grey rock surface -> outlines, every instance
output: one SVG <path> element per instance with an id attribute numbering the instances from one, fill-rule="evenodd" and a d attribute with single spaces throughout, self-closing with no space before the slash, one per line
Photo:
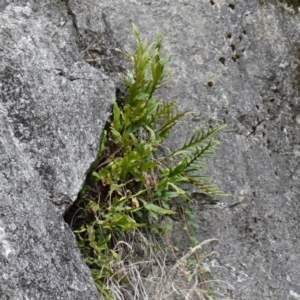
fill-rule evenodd
<path id="1" fill-rule="evenodd" d="M 300 293 L 299 191 L 300 186 L 299 139 L 300 109 L 298 87 L 294 85 L 294 76 L 297 65 L 295 58 L 299 37 L 299 17 L 291 14 L 291 9 L 286 9 L 278 3 L 258 0 L 234 1 L 216 0 L 212 1 L 172 0 L 151 1 L 143 0 L 103 1 L 70 1 L 70 8 L 76 17 L 76 23 L 85 48 L 89 43 L 97 50 L 103 49 L 103 41 L 98 38 L 107 34 L 106 55 L 117 42 L 122 48 L 128 51 L 133 47 L 130 22 L 134 22 L 145 37 L 153 38 L 157 29 L 161 30 L 164 40 L 165 51 L 172 54 L 172 81 L 161 93 L 165 99 L 176 99 L 182 109 L 194 109 L 196 113 L 185 128 L 178 129 L 172 138 L 172 147 L 179 145 L 194 127 L 203 124 L 213 125 L 227 123 L 229 127 L 219 136 L 223 143 L 214 161 L 210 166 L 210 172 L 224 191 L 232 193 L 232 197 L 221 199 L 224 205 L 203 206 L 197 201 L 193 208 L 197 210 L 200 226 L 197 233 L 199 240 L 218 238 L 220 243 L 211 247 L 220 254 L 208 262 L 213 279 L 228 282 L 215 285 L 217 298 L 238 299 L 299 299 Z M 182 242 L 182 236 L 174 236 L 174 241 Z"/>
<path id="2" fill-rule="evenodd" d="M 115 85 L 104 73 L 85 63 L 76 42 L 76 31 L 66 6 L 62 1 L 45 1 L 0 1 L 0 167 L 0 299 L 99 299 L 90 271 L 83 262 L 74 236 L 67 224 L 63 222 L 62 213 L 68 204 L 61 202 L 75 200 L 79 190 L 85 178 L 85 173 L 96 155 L 99 144 L 99 137 L 110 109 L 111 102 L 115 96 Z"/>
<path id="3" fill-rule="evenodd" d="M 1 90 L 0 115 L 1 121 L 0 150 L 0 299 L 97 299 L 97 294 L 90 275 L 79 254 L 74 237 L 60 215 L 66 206 L 54 205 L 63 193 L 74 201 L 84 179 L 85 173 L 96 154 L 100 135 L 119 81 L 118 74 L 124 70 L 124 63 L 115 51 L 116 46 L 129 52 L 134 46 L 131 30 L 131 20 L 139 27 L 142 35 L 151 39 L 159 28 L 162 32 L 166 53 L 172 53 L 172 81 L 160 92 L 165 99 L 176 99 L 182 109 L 194 109 L 195 113 L 185 128 L 178 128 L 172 139 L 172 147 L 179 146 L 195 126 L 227 123 L 228 127 L 220 136 L 222 145 L 210 167 L 210 173 L 224 191 L 232 193 L 232 197 L 221 199 L 223 205 L 202 205 L 196 194 L 193 209 L 197 211 L 200 226 L 197 232 L 199 240 L 218 238 L 221 242 L 210 247 L 220 254 L 207 261 L 213 279 L 228 282 L 214 285 L 216 298 L 255 300 L 265 299 L 276 300 L 300 298 L 300 260 L 299 201 L 300 187 L 299 136 L 300 114 L 299 89 L 295 82 L 300 26 L 299 18 L 278 4 L 255 0 L 237 1 L 215 0 L 211 1 L 177 0 L 125 0 L 19 1 L 4 1 L 0 1 L 0 62 Z M 179 244 L 185 239 L 175 234 L 173 240 Z"/>

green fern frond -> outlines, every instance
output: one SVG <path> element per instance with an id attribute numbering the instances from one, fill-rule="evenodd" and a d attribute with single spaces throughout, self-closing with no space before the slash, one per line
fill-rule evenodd
<path id="1" fill-rule="evenodd" d="M 187 189 L 191 185 L 196 186 L 204 192 L 215 195 L 225 195 L 218 186 L 210 182 L 210 177 L 204 173 L 207 161 L 213 154 L 218 143 L 214 138 L 215 134 L 226 126 L 224 125 L 209 130 L 197 129 L 186 141 L 182 147 L 173 152 L 162 145 L 163 140 L 167 138 L 170 131 L 190 111 L 179 111 L 175 102 L 169 102 L 158 99 L 155 95 L 155 91 L 161 86 L 169 72 L 165 67 L 171 56 L 161 56 L 162 38 L 160 32 L 156 36 L 155 41 L 151 44 L 140 38 L 138 28 L 132 23 L 133 32 L 136 42 L 136 47 L 133 54 L 118 50 L 130 60 L 133 68 L 122 77 L 127 89 L 126 97 L 122 97 L 122 105 L 113 102 L 112 116 L 109 120 L 101 137 L 101 143 L 98 156 L 91 169 L 87 182 L 89 188 L 82 191 L 78 204 L 81 209 L 76 209 L 76 219 L 80 222 L 76 226 L 76 232 L 79 246 L 84 254 L 86 262 L 90 267 L 98 289 L 107 299 L 114 299 L 106 284 L 113 279 L 119 283 L 121 279 L 115 269 L 115 263 L 121 259 L 123 251 L 119 253 L 119 248 L 109 248 L 116 245 L 119 237 L 129 230 L 145 226 L 161 233 L 165 230 L 158 222 L 151 221 L 162 215 L 169 215 L 175 213 L 170 209 L 169 200 L 179 197 L 186 200 L 193 200 Z M 195 222 L 186 221 L 187 231 L 189 226 L 195 226 Z M 82 218 L 86 218 L 87 223 L 81 226 Z M 193 238 L 190 234 L 190 239 L 194 242 Z M 189 215 L 190 220 L 195 219 Z"/>
<path id="2" fill-rule="evenodd" d="M 187 164 L 188 158 L 186 157 L 184 158 L 176 165 L 174 167 L 170 168 L 167 176 L 171 178 L 172 177 L 180 175 L 185 169 Z"/>
<path id="3" fill-rule="evenodd" d="M 116 50 L 122 53 L 133 61 L 134 68 L 133 73 L 129 72 L 126 76 L 123 76 L 124 81 L 128 86 L 131 90 L 128 99 L 128 103 L 135 98 L 139 91 L 146 91 L 149 93 L 150 97 L 158 87 L 158 86 L 168 74 L 165 70 L 165 64 L 169 61 L 170 55 L 162 57 L 160 55 L 162 40 L 161 34 L 157 33 L 155 42 L 149 45 L 148 44 L 147 40 L 142 41 L 139 34 L 137 27 L 133 24 L 132 26 L 137 45 L 136 50 L 134 55 L 129 54 L 125 53 L 121 50 L 117 49 Z"/>
<path id="4" fill-rule="evenodd" d="M 176 103 L 175 101 L 169 102 L 161 100 L 160 100 L 158 105 L 157 110 L 155 114 L 153 114 L 151 123 L 155 126 L 157 127 L 164 122 L 166 118 L 171 115 L 174 108 L 175 105 L 176 107 Z"/>
<path id="5" fill-rule="evenodd" d="M 219 143 L 213 140 L 210 140 L 206 146 L 197 148 L 189 157 L 187 160 L 186 169 L 185 167 L 185 172 L 189 173 L 190 172 L 197 171 L 205 169 L 205 165 L 207 160 L 211 158 L 215 153 L 214 149 L 218 144 Z"/>
<path id="6" fill-rule="evenodd" d="M 225 193 L 215 184 L 205 181 L 198 179 L 196 179 L 196 177 L 185 174 L 187 175 L 185 176 L 189 182 L 189 183 L 198 187 L 203 191 L 209 194 L 217 196 L 228 196 L 227 194 L 223 194 Z M 201 177 L 205 177 L 209 178 L 209 176 L 203 176 Z"/>
<path id="7" fill-rule="evenodd" d="M 203 144 L 204 143 L 209 143 L 210 141 L 214 141 L 213 139 L 214 135 L 222 129 L 226 127 L 226 125 L 221 125 L 207 131 L 205 131 L 201 128 L 196 130 L 192 135 L 192 137 L 179 149 L 174 152 L 173 152 L 172 156 L 174 156 L 187 153 L 188 152 L 193 151 Z"/>
<path id="8" fill-rule="evenodd" d="M 97 158 L 101 157 L 105 149 L 106 144 L 107 140 L 107 130 L 104 130 L 102 133 L 101 137 L 101 141 L 99 150 L 97 154 Z"/>
<path id="9" fill-rule="evenodd" d="M 178 111 L 175 106 L 177 104 L 174 102 L 162 102 L 158 108 L 158 109 L 151 122 L 153 124 L 157 127 L 156 130 L 157 137 L 162 141 L 163 140 L 167 137 L 170 131 L 179 121 L 182 117 L 190 113 L 189 111 L 179 112 Z"/>
<path id="10" fill-rule="evenodd" d="M 175 114 L 175 115 L 166 119 L 164 124 L 159 128 L 157 132 L 157 136 L 160 137 L 161 140 L 165 139 L 168 135 L 170 131 L 178 122 L 182 117 L 189 113 L 190 112 L 185 111 L 185 112 Z"/>
<path id="11" fill-rule="evenodd" d="M 113 121 L 112 126 L 116 131 L 121 132 L 122 132 L 123 126 L 122 117 L 123 115 L 116 101 L 113 104 Z"/>

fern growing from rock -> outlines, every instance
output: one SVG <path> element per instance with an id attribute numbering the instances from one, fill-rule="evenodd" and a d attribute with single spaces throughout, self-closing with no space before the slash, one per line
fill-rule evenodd
<path id="1" fill-rule="evenodd" d="M 185 111 L 179 112 L 176 106 L 176 102 L 167 102 L 156 98 L 155 91 L 163 84 L 168 72 L 166 65 L 169 60 L 169 56 L 161 56 L 162 39 L 158 32 L 155 42 L 149 45 L 146 40 L 141 40 L 137 27 L 133 24 L 133 31 L 137 44 L 135 53 L 131 54 L 122 52 L 132 63 L 133 69 L 123 76 L 123 80 L 127 87 L 127 94 L 121 105 L 114 101 L 112 111 L 112 115 L 101 138 L 101 143 L 98 155 L 84 187 L 76 204 L 80 211 L 74 218 L 73 228 L 76 234 L 79 246 L 87 264 L 91 269 L 98 290 L 109 299 L 114 299 L 113 293 L 107 288 L 107 280 L 112 278 L 121 284 L 128 282 L 127 278 L 112 267 L 113 263 L 122 259 L 115 246 L 123 238 L 125 234 L 137 228 L 147 227 L 162 234 L 165 229 L 156 221 L 163 216 L 175 214 L 170 208 L 170 199 L 182 197 L 188 201 L 193 199 L 186 188 L 188 184 L 196 186 L 206 193 L 217 195 L 223 194 L 216 184 L 211 183 L 205 171 L 206 164 L 213 154 L 218 143 L 213 137 L 226 125 L 221 125 L 215 128 L 206 130 L 201 128 L 196 129 L 182 146 L 178 149 L 165 155 L 160 149 L 173 127 L 179 123 L 189 112 Z"/>

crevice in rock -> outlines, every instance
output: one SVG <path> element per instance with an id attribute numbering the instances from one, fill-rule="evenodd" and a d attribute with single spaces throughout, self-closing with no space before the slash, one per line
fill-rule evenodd
<path id="1" fill-rule="evenodd" d="M 72 10 L 70 6 L 69 0 L 62 0 L 62 1 L 66 6 L 67 12 L 69 16 L 70 14 L 70 16 L 72 20 L 73 26 L 75 30 L 77 36 L 81 35 L 79 33 L 77 21 L 76 16 Z"/>
<path id="2" fill-rule="evenodd" d="M 81 191 L 78 192 L 77 198 L 65 211 L 63 215 L 65 222 L 69 225 L 72 230 L 76 230 L 78 228 L 83 224 L 87 222 L 90 217 L 83 212 L 82 212 L 79 204 L 82 199 L 81 195 Z M 120 107 L 122 106 L 127 93 L 127 89 L 124 84 L 120 84 L 120 85 L 116 87 L 116 101 Z M 86 173 L 86 178 L 83 186 L 92 186 L 94 182 L 90 180 L 91 171 L 94 170 L 95 165 L 99 164 L 99 158 L 96 157 L 94 161 L 91 164 Z M 110 116 L 106 122 L 105 127 L 104 125 L 103 131 L 108 129 L 110 126 L 111 120 Z M 112 116 L 112 111 L 111 114 Z"/>

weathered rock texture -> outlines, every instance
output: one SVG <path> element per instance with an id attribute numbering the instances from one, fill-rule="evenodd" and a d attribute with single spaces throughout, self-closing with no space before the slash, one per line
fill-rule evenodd
<path id="1" fill-rule="evenodd" d="M 197 233 L 199 240 L 218 238 L 221 242 L 211 247 L 220 254 L 208 262 L 213 279 L 230 283 L 215 285 L 217 298 L 269 300 L 300 299 L 300 234 L 299 227 L 300 161 L 300 111 L 297 61 L 300 29 L 300 19 L 274 1 L 178 0 L 109 0 L 33 1 L 18 1 L 2 1 L 0 6 L 1 106 L 1 163 L 0 170 L 1 198 L 0 233 L 1 267 L 0 293 L 3 299 L 97 299 L 88 271 L 80 259 L 72 234 L 60 218 L 61 209 L 56 209 L 48 198 L 63 193 L 74 199 L 98 145 L 98 140 L 114 91 L 114 86 L 104 73 L 118 84 L 117 73 L 123 70 L 122 63 L 114 50 L 115 46 L 129 51 L 133 45 L 130 22 L 137 24 L 142 34 L 152 38 L 158 29 L 162 31 L 166 53 L 172 52 L 172 82 L 160 92 L 165 99 L 176 99 L 182 108 L 193 109 L 197 112 L 187 126 L 174 134 L 173 146 L 180 144 L 194 127 L 202 124 L 215 125 L 225 122 L 229 126 L 220 136 L 223 143 L 209 171 L 224 190 L 233 196 L 222 200 L 225 205 L 201 205 L 201 199 L 192 207 L 197 210 L 200 227 Z"/>
<path id="2" fill-rule="evenodd" d="M 211 166 L 211 173 L 225 191 L 232 193 L 233 197 L 222 200 L 227 204 L 221 209 L 212 205 L 209 210 L 196 203 L 200 226 L 198 233 L 199 240 L 215 237 L 220 239 L 220 244 L 213 248 L 220 254 L 210 262 L 213 279 L 227 281 L 234 289 L 224 283 L 217 286 L 217 297 L 229 297 L 233 299 L 296 299 L 300 297 L 299 280 L 300 276 L 299 229 L 299 181 L 300 177 L 299 144 L 300 105 L 298 95 L 298 87 L 294 85 L 296 47 L 299 42 L 299 19 L 278 5 L 262 4 L 257 1 L 236 1 L 234 6 L 230 1 L 170 1 L 84 1 L 70 1 L 70 8 L 76 17 L 77 28 L 84 39 L 86 33 L 93 33 L 96 39 L 93 47 L 101 49 L 101 44 L 97 45 L 97 36 L 102 36 L 109 29 L 108 40 L 117 41 L 128 51 L 132 45 L 130 21 L 135 22 L 144 34 L 152 38 L 158 28 L 162 31 L 166 51 L 173 54 L 171 66 L 173 73 L 173 82 L 161 92 L 165 98 L 177 100 L 182 108 L 195 109 L 196 114 L 186 128 L 178 130 L 173 139 L 174 145 L 183 141 L 187 133 L 197 125 L 227 123 L 228 127 L 221 137 L 223 144 Z M 86 44 L 92 43 L 90 39 L 86 39 Z"/>
<path id="3" fill-rule="evenodd" d="M 71 18 L 64 3 L 55 1 L 0 1 L 0 133 L 0 295 L 0 299 L 97 299 L 97 293 L 89 270 L 83 263 L 74 236 L 61 217 L 64 206 L 58 203 L 68 199 L 63 194 L 74 200 L 83 182 L 87 168 L 93 160 L 98 147 L 100 134 L 115 93 L 114 86 L 107 76 L 84 62 L 76 42 L 76 32 Z"/>

